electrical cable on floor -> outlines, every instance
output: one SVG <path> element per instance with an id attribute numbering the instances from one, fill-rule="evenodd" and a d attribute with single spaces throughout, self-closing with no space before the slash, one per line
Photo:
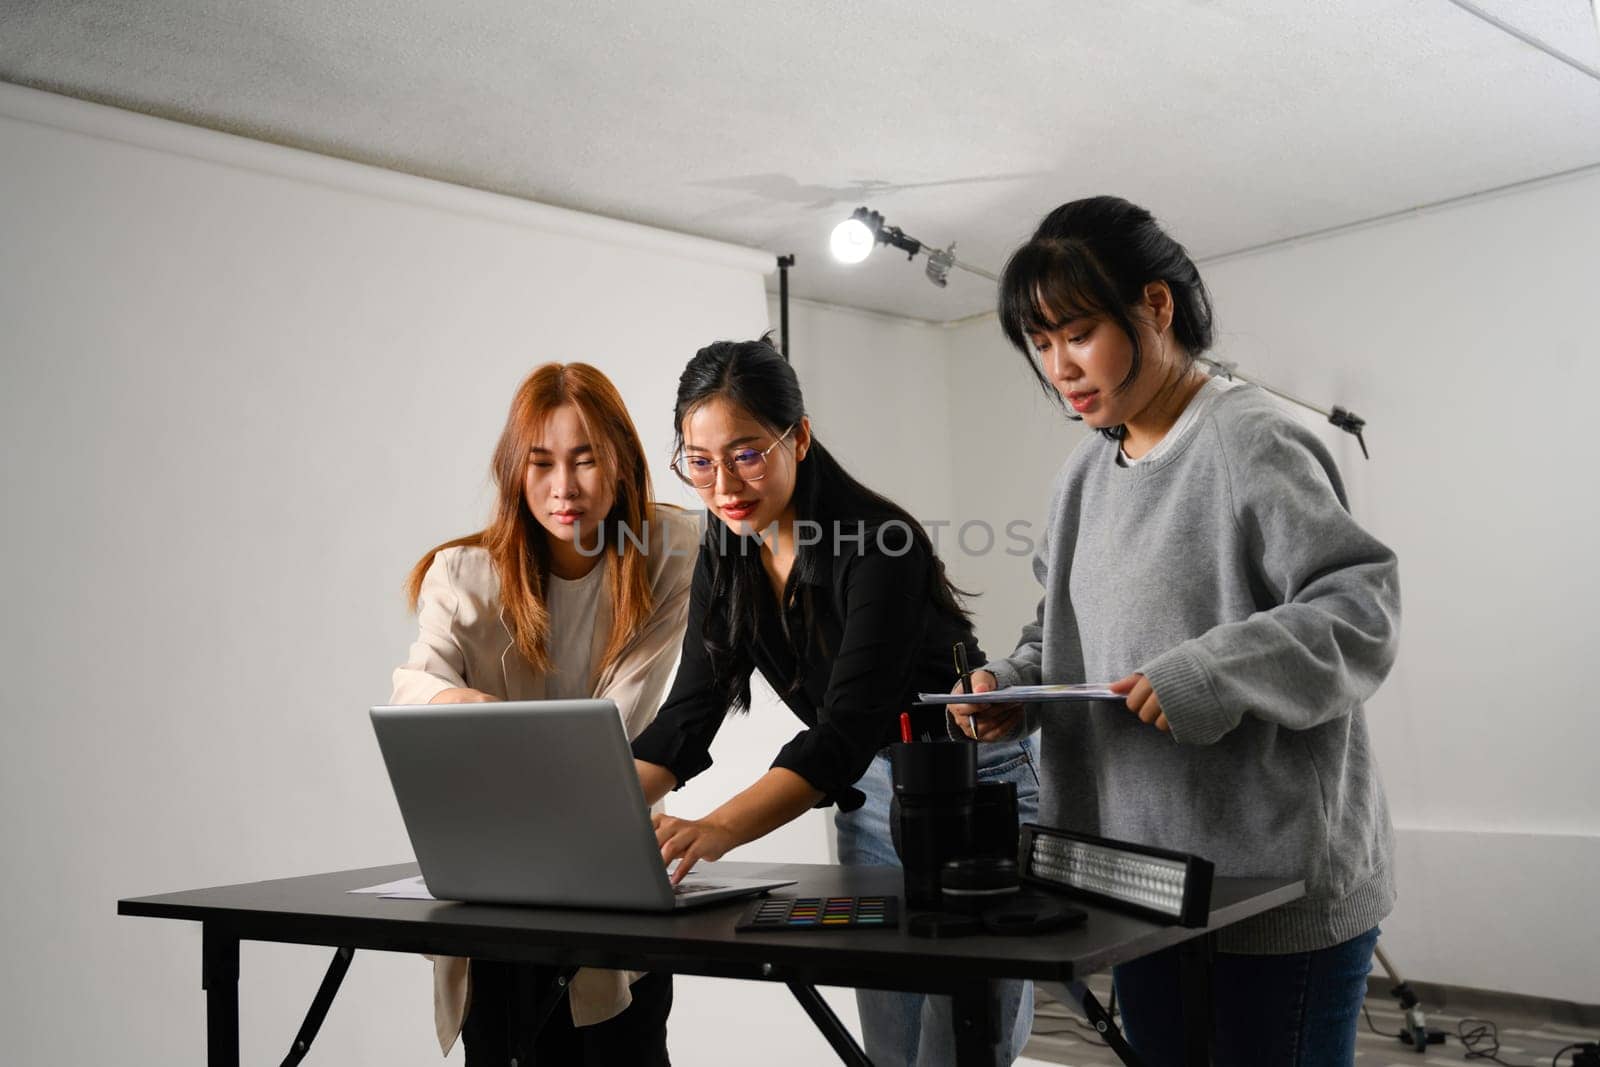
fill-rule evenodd
<path id="1" fill-rule="evenodd" d="M 1499 1054 L 1501 1050 L 1497 1024 L 1491 1020 L 1467 1016 L 1457 1023 L 1455 1037 L 1462 1044 L 1464 1060 L 1487 1060 L 1505 1067 L 1539 1067 L 1539 1063 L 1522 1064 L 1502 1059 Z M 1057 1015 L 1047 1009 L 1036 1018 L 1035 1033 L 1047 1037 L 1069 1035 L 1084 1044 L 1104 1048 L 1110 1047 L 1090 1025 L 1065 1013 Z M 1600 1056 L 1600 1046 L 1580 1041 L 1561 1048 L 1551 1059 L 1551 1067 L 1563 1067 L 1560 1059 L 1570 1053 L 1576 1054 L 1566 1067 L 1586 1067 L 1595 1062 L 1589 1056 Z M 1408 1033 L 1380 1029 L 1367 1005 L 1362 1003 L 1362 1012 L 1370 1031 L 1379 1037 L 1409 1041 Z M 1110 1014 L 1117 1015 L 1116 987 L 1113 983 L 1110 992 Z M 1047 1030 L 1040 1026 L 1047 1019 L 1050 1024 L 1069 1024 L 1075 1033 L 1062 1026 L 1053 1026 Z M 1057 1001 L 1047 1000 L 1048 1007 L 1066 1007 Z"/>
<path id="2" fill-rule="evenodd" d="M 1110 1048 L 1109 1043 L 1103 1039 L 1095 1029 L 1087 1024 L 1073 1020 L 1073 1026 L 1083 1033 L 1079 1038 L 1083 1043 L 1104 1048 Z"/>
<path id="3" fill-rule="evenodd" d="M 1504 1067 L 1538 1067 L 1538 1064 L 1518 1064 L 1499 1058 L 1500 1046 L 1497 1024 L 1491 1020 L 1469 1017 L 1458 1022 L 1456 1037 L 1463 1047 L 1465 1060 L 1488 1060 Z M 1050 1015 L 1049 1023 L 1066 1023 L 1078 1032 L 1070 1035 L 1085 1044 L 1105 1048 L 1110 1047 L 1091 1026 L 1073 1017 Z M 1381 1038 L 1404 1039 L 1408 1036 L 1398 1031 L 1384 1031 L 1378 1027 L 1369 1009 L 1363 1003 L 1362 1011 L 1370 1031 Z M 1559 1049 L 1551 1059 L 1551 1067 L 1562 1067 L 1559 1061 L 1567 1054 L 1591 1050 L 1595 1047 L 1580 1041 Z M 1043 1029 L 1039 1024 L 1043 1018 L 1036 1020 L 1035 1033 L 1048 1037 L 1071 1033 L 1064 1028 Z M 1575 1059 L 1566 1067 L 1576 1067 L 1589 1061 Z"/>
<path id="4" fill-rule="evenodd" d="M 1552 1067 L 1558 1067 L 1559 1058 L 1570 1051 L 1574 1053 L 1571 1067 L 1591 1067 L 1595 1064 L 1600 1062 L 1600 1042 L 1575 1042 L 1564 1047 L 1556 1052 L 1551 1061 Z M 1600 19 L 1600 5 L 1596 6 L 1597 19 Z"/>
<path id="5" fill-rule="evenodd" d="M 1054 1037 L 1066 1034 L 1083 1043 L 1104 1048 L 1110 1047 L 1093 1027 L 1086 1023 L 1072 1018 L 1050 1019 L 1051 1023 L 1060 1022 L 1072 1027 L 1077 1033 L 1061 1028 L 1042 1028 L 1037 1017 L 1031 1034 L 1039 1036 Z"/>
<path id="6" fill-rule="evenodd" d="M 1458 1021 L 1456 1037 L 1463 1047 L 1465 1060 L 1486 1059 L 1506 1067 L 1538 1067 L 1538 1063 L 1518 1064 L 1501 1059 L 1497 1024 L 1491 1020 L 1468 1017 Z M 1402 1032 L 1387 1032 L 1378 1028 L 1367 1006 L 1363 1003 L 1362 1011 L 1370 1031 L 1379 1037 L 1408 1040 L 1408 1035 Z M 1559 1060 L 1569 1052 L 1580 1053 L 1593 1050 L 1598 1047 L 1581 1041 L 1559 1049 L 1551 1059 L 1551 1067 L 1560 1067 Z M 1582 1067 L 1590 1061 L 1575 1056 L 1569 1067 Z"/>
<path id="7" fill-rule="evenodd" d="M 1073 1014 L 1073 1009 L 1053 998 L 1037 999 L 1033 1033 L 1048 1037 L 1066 1034 L 1085 1044 L 1103 1048 L 1111 1047 L 1095 1027 Z M 1071 1033 L 1064 1029 L 1041 1029 L 1040 1024 L 1044 1022 L 1068 1024 L 1079 1033 Z M 1115 1023 L 1118 1015 L 1115 987 L 1110 992 L 1109 1014 Z"/>
<path id="8" fill-rule="evenodd" d="M 1499 1058 L 1500 1046 L 1497 1025 L 1491 1020 L 1472 1018 L 1462 1018 L 1457 1025 L 1457 1035 L 1465 1050 L 1465 1058 L 1469 1060 L 1486 1059 L 1506 1067 L 1538 1067 L 1534 1064 L 1514 1064 Z"/>

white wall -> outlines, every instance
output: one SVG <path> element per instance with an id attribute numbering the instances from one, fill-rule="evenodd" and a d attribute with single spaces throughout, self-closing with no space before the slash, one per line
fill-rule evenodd
<path id="1" fill-rule="evenodd" d="M 198 926 L 115 916 L 118 897 L 401 861 L 412 855 L 366 720 L 412 635 L 399 584 L 426 546 L 479 526 L 488 512 L 487 462 L 513 388 L 530 367 L 550 359 L 591 361 L 614 376 L 638 422 L 664 496 L 680 493 L 665 466 L 674 383 L 686 358 L 711 338 L 756 336 L 766 327 L 765 255 L 477 193 L 0 85 L 0 521 L 8 610 L 0 634 L 6 740 L 0 748 L 7 961 L 0 983 L 0 1024 L 13 1062 L 198 1062 L 204 1054 Z M 413 957 L 360 952 L 313 1054 L 323 1062 L 435 1063 L 427 965 Z M 828 1050 L 783 988 L 682 978 L 670 1036 L 680 1062 L 743 1064 L 757 1034 L 729 1034 L 729 1018 L 779 1027 L 784 1043 L 759 1042 L 772 1064 L 825 1060 Z M 241 961 L 242 1043 L 246 1063 L 282 1057 L 332 953 L 304 947 L 246 944 Z M 731 724 L 715 748 L 719 766 L 672 802 L 679 811 L 707 807 L 752 779 L 795 725 L 786 712 Z M 747 850 L 746 856 L 825 860 L 819 816 Z"/>

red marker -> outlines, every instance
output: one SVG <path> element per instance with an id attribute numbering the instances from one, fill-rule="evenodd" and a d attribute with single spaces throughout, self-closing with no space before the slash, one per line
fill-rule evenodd
<path id="1" fill-rule="evenodd" d="M 900 721 L 901 737 L 903 742 L 908 743 L 912 742 L 912 735 L 911 718 L 909 712 L 902 712 L 900 716 Z"/>

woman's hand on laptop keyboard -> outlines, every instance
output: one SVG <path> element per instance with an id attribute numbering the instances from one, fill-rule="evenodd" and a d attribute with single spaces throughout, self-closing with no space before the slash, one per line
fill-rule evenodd
<path id="1" fill-rule="evenodd" d="M 671 883 L 677 885 L 700 860 L 715 861 L 740 843 L 729 829 L 707 819 L 695 820 L 683 819 L 657 813 L 651 818 L 664 863 L 670 867 L 675 859 L 679 864 L 671 873 Z"/>
<path id="2" fill-rule="evenodd" d="M 489 703 L 498 702 L 500 698 L 471 688 L 457 687 L 443 690 L 432 698 L 428 703 L 433 704 L 462 703 Z"/>
<path id="3" fill-rule="evenodd" d="M 782 767 L 772 767 L 755 783 L 700 820 L 689 820 L 658 814 L 652 819 L 663 861 L 670 867 L 674 860 L 680 861 L 670 877 L 674 885 L 680 882 L 699 860 L 715 861 L 734 848 L 759 838 L 805 813 L 822 800 L 824 795 L 796 772 Z"/>

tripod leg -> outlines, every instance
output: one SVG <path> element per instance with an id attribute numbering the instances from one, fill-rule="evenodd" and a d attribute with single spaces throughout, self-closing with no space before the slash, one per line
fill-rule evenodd
<path id="1" fill-rule="evenodd" d="M 1379 944 L 1374 943 L 1374 956 L 1394 984 L 1390 991 L 1397 999 L 1404 1015 L 1404 1028 L 1398 1037 L 1418 1052 L 1426 1052 L 1430 1043 L 1442 1043 L 1445 1039 L 1445 1032 L 1429 1028 L 1419 998 L 1393 965 Z"/>

